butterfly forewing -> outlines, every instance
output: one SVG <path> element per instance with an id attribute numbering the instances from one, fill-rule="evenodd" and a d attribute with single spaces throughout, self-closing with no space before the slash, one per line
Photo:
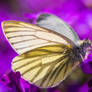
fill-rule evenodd
<path id="1" fill-rule="evenodd" d="M 2 24 L 3 29 L 7 38 L 10 42 L 11 44 L 19 54 L 21 54 L 33 49 L 39 47 L 49 45 L 56 44 L 60 44 L 60 43 L 65 44 L 69 44 L 73 45 L 71 44 L 75 45 L 70 40 L 62 35 L 59 34 L 50 30 L 48 30 L 44 28 L 39 27 L 35 25 L 30 24 L 22 22 L 14 21 L 4 21 Z"/>

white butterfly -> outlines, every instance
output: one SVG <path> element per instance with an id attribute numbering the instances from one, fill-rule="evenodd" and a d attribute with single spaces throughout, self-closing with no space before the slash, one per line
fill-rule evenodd
<path id="1" fill-rule="evenodd" d="M 12 67 L 14 71 L 20 71 L 21 74 L 23 78 L 27 80 L 27 81 L 36 85 L 43 88 L 53 87 L 57 85 L 65 79 L 75 67 L 87 57 L 87 55 L 90 51 L 92 44 L 89 40 L 85 40 L 80 43 L 80 40 L 76 33 L 73 31 L 71 27 L 70 27 L 64 22 L 55 16 L 50 14 L 42 14 L 38 17 L 37 21 L 37 25 L 35 25 L 18 21 L 6 21 L 2 22 L 2 27 L 7 38 L 10 43 L 20 56 L 15 57 L 12 63 Z"/>

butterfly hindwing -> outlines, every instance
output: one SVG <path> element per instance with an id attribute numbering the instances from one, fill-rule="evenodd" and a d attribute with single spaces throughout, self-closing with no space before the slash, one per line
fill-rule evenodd
<path id="1" fill-rule="evenodd" d="M 61 82 L 68 74 L 70 72 L 74 66 L 75 65 L 71 59 L 68 54 L 71 52 L 67 53 L 65 52 L 67 52 L 69 48 L 66 46 L 62 44 L 55 44 L 57 45 L 52 45 L 44 46 L 35 49 L 25 53 L 15 58 L 12 63 L 12 67 L 14 71 L 20 71 L 21 74 L 23 78 L 27 80 L 27 81 L 32 83 L 38 86 L 39 87 L 46 88 L 55 86 Z"/>

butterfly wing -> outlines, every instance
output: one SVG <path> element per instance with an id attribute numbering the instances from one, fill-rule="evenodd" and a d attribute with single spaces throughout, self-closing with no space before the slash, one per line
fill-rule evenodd
<path id="1" fill-rule="evenodd" d="M 36 85 L 39 87 L 44 88 L 53 87 L 57 85 L 67 77 L 68 75 L 76 65 L 74 61 L 69 55 L 71 52 L 70 48 L 65 45 L 61 44 L 55 44 L 53 45 L 43 46 L 32 50 L 21 55 L 15 58 L 12 63 L 12 67 L 14 71 L 20 71 L 21 74 L 23 78 L 27 80 L 27 81 Z"/>
<path id="2" fill-rule="evenodd" d="M 11 44 L 20 55 L 15 58 L 14 59 L 12 64 L 12 68 L 16 71 L 20 71 L 20 74 L 21 72 L 23 78 L 36 85 L 40 87 L 51 87 L 56 86 L 59 82 L 64 80 L 69 73 L 70 72 L 72 71 L 73 67 L 75 67 L 76 63 L 72 61 L 76 61 L 73 59 L 71 61 L 70 52 L 71 52 L 70 47 L 75 46 L 75 45 L 71 40 L 66 37 L 62 35 L 47 29 L 39 27 L 39 26 L 34 25 L 22 22 L 14 21 L 6 21 L 2 23 L 2 25 L 3 29 L 7 38 Z M 64 54 L 67 53 L 69 54 Z M 66 52 L 67 51 L 69 52 Z"/>
<path id="3" fill-rule="evenodd" d="M 45 13 L 43 13 L 39 15 L 36 22 L 37 22 L 37 26 L 38 25 L 45 28 L 52 30 L 61 34 L 68 38 L 72 41 L 73 41 L 75 45 L 79 46 L 80 45 L 79 42 L 80 40 L 78 36 L 71 27 L 62 20 L 55 16 L 51 14 Z"/>
<path id="4" fill-rule="evenodd" d="M 70 45 L 74 46 L 74 43 L 66 37 L 50 30 L 48 30 L 44 28 L 42 28 L 38 26 L 22 22 L 16 21 L 5 21 L 3 22 L 2 23 L 2 27 L 7 38 L 10 43 L 16 51 L 20 54 L 22 54 L 26 52 L 35 48 L 47 45 L 56 44 L 61 44 L 59 43 L 64 44 L 72 44 Z"/>

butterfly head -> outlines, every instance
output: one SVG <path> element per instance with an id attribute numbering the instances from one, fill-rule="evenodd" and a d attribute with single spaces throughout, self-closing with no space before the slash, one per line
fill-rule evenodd
<path id="1" fill-rule="evenodd" d="M 84 49 L 92 49 L 92 42 L 91 41 L 87 39 L 88 40 L 84 40 L 82 45 Z"/>
<path id="2" fill-rule="evenodd" d="M 83 56 L 84 60 L 87 59 L 88 55 L 91 53 L 92 49 L 92 42 L 90 40 L 86 39 L 87 40 L 84 40 L 80 46 L 81 50 L 81 55 Z"/>

